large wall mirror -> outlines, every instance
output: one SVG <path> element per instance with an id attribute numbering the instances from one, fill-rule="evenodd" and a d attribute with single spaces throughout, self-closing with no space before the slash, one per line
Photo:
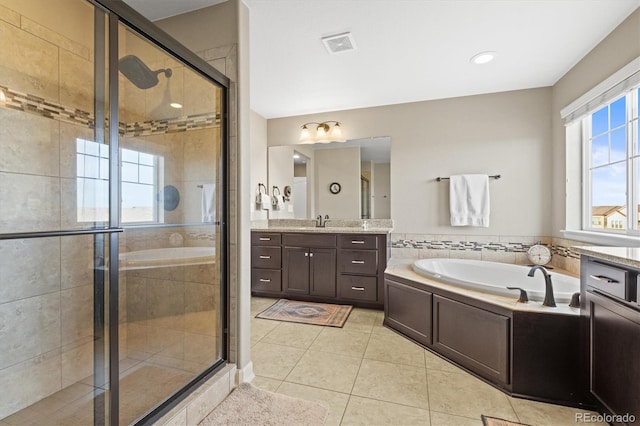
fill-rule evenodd
<path id="1" fill-rule="evenodd" d="M 328 215 L 333 219 L 390 219 L 390 149 L 391 139 L 387 137 L 374 137 L 341 142 L 278 146 L 268 147 L 268 186 L 270 195 L 275 198 L 269 213 L 269 219 L 312 219 L 319 215 Z"/>

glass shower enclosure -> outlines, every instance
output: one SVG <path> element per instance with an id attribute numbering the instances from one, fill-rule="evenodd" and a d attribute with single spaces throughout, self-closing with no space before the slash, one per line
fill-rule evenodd
<path id="1" fill-rule="evenodd" d="M 153 422 L 198 383 L 224 365 L 227 356 L 226 315 L 226 116 L 228 79 L 118 1 L 57 0 L 54 8 L 49 0 L 0 0 L 0 152 L 0 389 L 0 425 L 132 424 Z"/>

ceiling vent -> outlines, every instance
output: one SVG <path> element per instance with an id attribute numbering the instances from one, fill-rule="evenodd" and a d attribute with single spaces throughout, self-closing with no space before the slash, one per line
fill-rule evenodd
<path id="1" fill-rule="evenodd" d="M 347 33 L 343 33 L 324 37 L 322 37 L 322 41 L 330 54 L 336 54 L 354 50 L 356 49 L 355 40 L 350 32 L 345 32 Z"/>

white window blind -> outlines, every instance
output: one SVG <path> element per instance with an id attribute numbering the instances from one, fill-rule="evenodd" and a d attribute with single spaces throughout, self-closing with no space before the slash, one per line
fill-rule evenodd
<path id="1" fill-rule="evenodd" d="M 565 121 L 565 126 L 574 121 L 583 117 L 589 113 L 608 103 L 626 92 L 640 85 L 640 57 L 634 60 L 576 100 L 561 110 L 561 118 Z"/>

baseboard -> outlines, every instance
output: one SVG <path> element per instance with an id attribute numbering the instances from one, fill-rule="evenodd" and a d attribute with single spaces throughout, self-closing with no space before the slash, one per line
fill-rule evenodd
<path id="1" fill-rule="evenodd" d="M 241 369 L 239 367 L 236 371 L 235 379 L 236 385 L 246 382 L 252 382 L 255 377 L 253 370 L 253 365 L 251 361 Z"/>

